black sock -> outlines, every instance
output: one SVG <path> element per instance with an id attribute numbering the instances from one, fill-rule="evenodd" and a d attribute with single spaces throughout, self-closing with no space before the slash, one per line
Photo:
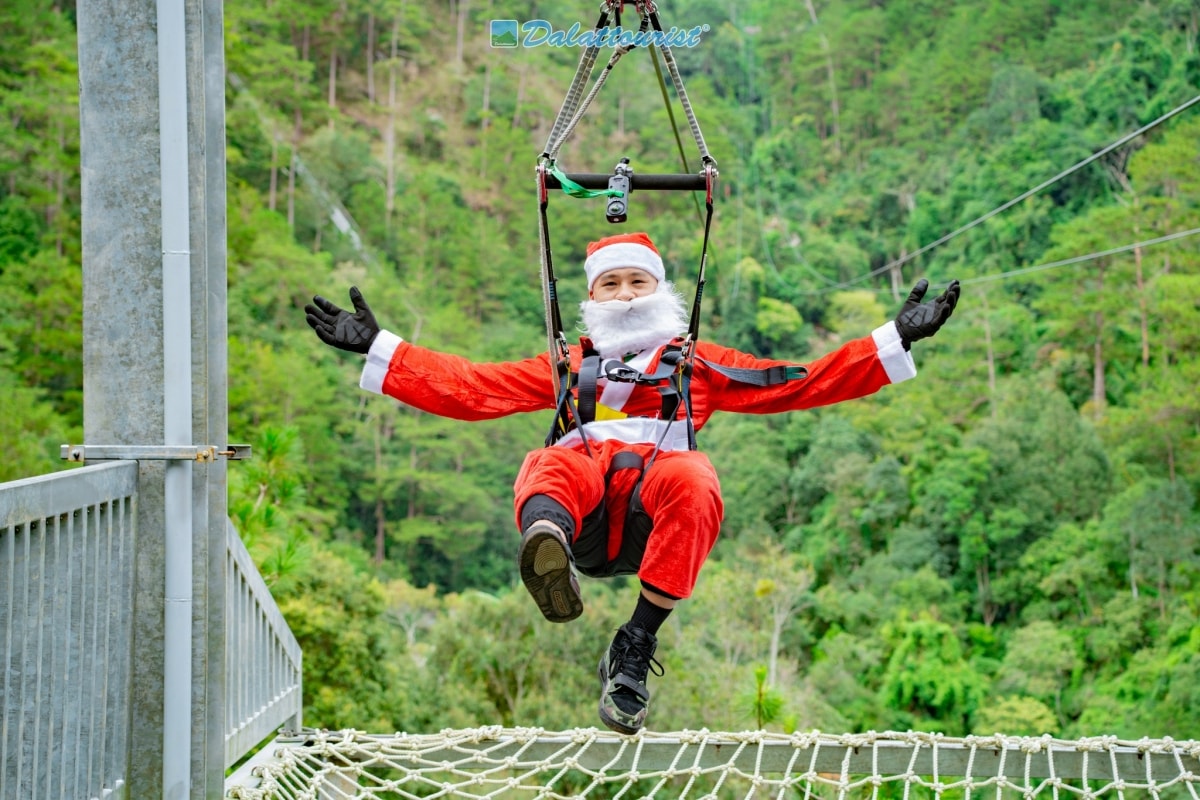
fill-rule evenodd
<path id="1" fill-rule="evenodd" d="M 569 542 L 574 541 L 575 527 L 574 519 L 563 505 L 546 495 L 537 494 L 530 497 L 522 507 L 520 518 L 522 531 L 527 530 L 532 523 L 538 520 L 548 520 L 558 525 L 565 533 Z"/>
<path id="2" fill-rule="evenodd" d="M 630 621 L 631 625 L 642 628 L 652 635 L 656 635 L 660 627 L 670 614 L 673 609 L 665 608 L 656 605 L 646 598 L 644 594 L 639 594 L 638 602 Z"/>

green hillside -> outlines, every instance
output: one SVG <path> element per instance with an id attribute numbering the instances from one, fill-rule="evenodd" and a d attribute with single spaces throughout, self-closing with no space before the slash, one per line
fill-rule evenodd
<path id="1" fill-rule="evenodd" d="M 801 414 L 716 417 L 700 437 L 721 476 L 727 511 L 721 539 L 696 591 L 662 631 L 651 728 L 753 728 L 756 666 L 783 703 L 769 728 L 1196 737 L 1200 719 L 1200 101 L 1200 3 L 1195 0 L 828 1 L 688 0 L 659 6 L 666 27 L 709 26 L 697 46 L 674 51 L 720 177 L 701 332 L 708 338 L 773 358 L 812 359 L 892 318 L 916 278 L 964 283 L 958 311 L 937 338 L 914 346 L 919 377 L 859 401 Z M 595 725 L 595 661 L 637 593 L 632 582 L 586 583 L 587 612 L 567 627 L 546 624 L 517 581 L 511 490 L 522 453 L 542 443 L 548 415 L 464 426 L 359 391 L 360 361 L 324 347 L 304 324 L 302 306 L 316 292 L 339 300 L 357 283 L 383 325 L 410 340 L 484 361 L 530 356 L 545 348 L 533 170 L 579 58 L 578 48 L 491 47 L 490 19 L 544 19 L 560 30 L 594 23 L 595 4 L 410 3 L 405 0 L 226 2 L 231 437 L 253 443 L 254 459 L 231 467 L 231 512 L 305 651 L 305 724 L 387 731 L 503 723 L 562 728 Z M 59 469 L 58 446 L 82 431 L 78 115 L 73 12 L 56 3 L 15 0 L 0 11 L 0 348 L 2 481 Z M 558 159 L 566 171 L 607 172 L 625 156 L 639 173 L 685 170 L 649 53 L 627 54 Z M 634 193 L 628 228 L 650 230 L 684 293 L 694 291 L 703 226 L 693 197 Z M 555 261 L 568 328 L 574 328 L 586 241 L 613 232 L 600 201 L 551 198 Z M 676 104 L 689 172 L 700 165 Z"/>

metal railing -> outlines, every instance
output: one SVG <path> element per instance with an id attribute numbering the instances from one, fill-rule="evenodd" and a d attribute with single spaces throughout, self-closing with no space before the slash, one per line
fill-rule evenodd
<path id="1" fill-rule="evenodd" d="M 102 464 L 0 485 L 0 640 L 4 670 L 0 678 L 0 798 L 65 797 L 123 797 L 128 761 L 134 550 L 136 543 L 137 463 L 123 462 Z"/>
<path id="2" fill-rule="evenodd" d="M 301 650 L 231 522 L 227 534 L 226 710 L 225 767 L 229 767 L 281 726 L 294 731 L 300 729 L 302 706 Z"/>
<path id="3" fill-rule="evenodd" d="M 124 798 L 130 761 L 131 679 L 132 675 L 138 462 L 119 460 L 0 485 L 0 707 L 0 798 Z M 230 767 L 280 727 L 299 730 L 302 710 L 301 650 L 232 523 L 226 523 L 226 631 L 225 762 Z"/>

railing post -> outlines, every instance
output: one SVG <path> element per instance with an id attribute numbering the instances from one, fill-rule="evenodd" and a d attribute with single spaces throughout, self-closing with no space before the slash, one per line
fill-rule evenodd
<path id="1" fill-rule="evenodd" d="M 77 7 L 81 126 L 85 445 L 166 445 L 190 433 L 191 445 L 227 444 L 224 85 L 221 0 L 92 0 Z M 143 461 L 139 464 L 138 542 L 133 611 L 134 674 L 131 703 L 129 797 L 220 798 L 223 792 L 226 464 L 219 460 L 191 465 L 181 495 L 191 503 L 191 520 L 175 539 L 185 550 L 183 588 L 167 598 L 169 520 L 181 517 L 181 509 L 165 507 L 171 462 Z M 186 121 L 174 134 L 160 116 L 160 94 L 159 3 L 175 2 L 183 15 L 182 84 L 186 86 Z M 165 681 L 168 602 L 191 602 L 182 689 L 191 695 L 171 716 L 183 720 L 185 742 L 164 729 L 164 707 L 171 705 Z M 173 150 L 163 135 L 182 135 L 187 162 L 183 187 L 161 156 Z M 182 327 L 165 324 L 171 300 L 182 298 L 189 312 Z M 163 228 L 181 202 L 185 245 Z M 183 434 L 170 420 L 184 409 Z"/>

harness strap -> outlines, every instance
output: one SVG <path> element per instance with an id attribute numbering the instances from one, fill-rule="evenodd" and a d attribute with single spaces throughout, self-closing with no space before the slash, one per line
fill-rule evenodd
<path id="1" fill-rule="evenodd" d="M 702 297 L 706 279 L 706 273 L 707 255 L 710 238 L 711 224 L 714 212 L 713 193 L 716 176 L 716 171 L 714 163 L 705 163 L 704 170 L 706 185 L 706 213 L 704 225 L 704 235 L 695 295 L 690 316 L 687 341 L 685 348 L 690 357 L 698 340 Z"/>
<path id="2" fill-rule="evenodd" d="M 594 422 L 597 402 L 598 375 L 600 366 L 600 358 L 596 355 L 584 356 L 577 378 L 578 390 L 578 419 L 583 423 Z"/>
<path id="3" fill-rule="evenodd" d="M 651 373 L 640 372 L 620 362 L 616 362 L 615 366 L 606 372 L 606 377 L 610 380 L 625 382 L 646 383 L 653 383 L 668 379 L 675 375 L 683 358 L 682 348 L 677 345 L 666 345 L 663 352 L 660 356 L 657 368 Z M 613 365 L 615 360 L 606 363 Z"/>
<path id="4" fill-rule="evenodd" d="M 645 384 L 666 383 L 657 388 L 661 398 L 661 420 L 676 420 L 681 403 L 685 410 L 689 449 L 696 449 L 696 445 L 690 389 L 694 361 L 737 383 L 762 387 L 775 386 L 807 378 L 809 370 L 805 366 L 788 364 L 762 368 L 729 367 L 695 356 L 688 358 L 684 351 L 684 346 L 671 344 L 664 347 L 655 370 L 649 373 L 642 372 L 616 359 L 603 360 L 589 348 L 584 355 L 578 372 L 569 372 L 566 360 L 560 362 L 561 374 L 557 410 L 545 445 L 550 446 L 575 426 L 581 426 L 595 421 L 598 402 L 599 377 L 612 381 Z M 590 453 L 586 436 L 581 436 L 586 450 Z M 578 400 L 573 393 L 572 389 L 578 389 Z"/>
<path id="5" fill-rule="evenodd" d="M 551 446 L 577 424 L 582 425 L 580 412 L 571 389 L 578 385 L 578 373 L 569 372 L 569 360 L 563 359 L 559 363 L 557 372 L 559 387 L 555 415 L 544 443 L 547 447 Z M 592 453 L 586 436 L 581 436 L 585 452 L 591 457 Z M 594 393 L 592 413 L 594 415 Z"/>
<path id="6" fill-rule="evenodd" d="M 581 419 L 579 411 L 575 404 L 575 400 L 568 386 L 565 396 L 565 404 L 570 418 L 577 420 Z M 586 435 L 581 431 L 581 440 L 583 444 L 585 452 L 589 458 L 594 457 Z M 578 427 L 582 428 L 582 422 L 580 422 Z"/>
<path id="7" fill-rule="evenodd" d="M 682 398 L 674 385 L 669 385 L 658 388 L 661 399 L 660 414 L 661 419 L 673 419 L 677 412 Z"/>
<path id="8" fill-rule="evenodd" d="M 690 360 L 683 360 L 678 373 L 677 383 L 678 387 L 678 393 L 685 407 L 686 431 L 689 449 L 695 451 L 698 447 L 696 439 L 690 391 L 690 384 L 692 373 L 692 364 Z"/>
<path id="9" fill-rule="evenodd" d="M 637 469 L 640 474 L 644 466 L 644 460 L 640 455 L 632 451 L 620 451 L 614 455 L 605 476 L 605 482 L 606 486 L 610 482 L 612 477 L 619 471 L 627 469 Z"/>
<path id="10" fill-rule="evenodd" d="M 566 383 L 565 377 L 569 372 L 569 349 L 564 336 L 554 271 L 547 211 L 548 199 L 545 165 L 538 165 L 536 172 L 539 212 L 540 274 L 542 282 L 547 340 L 551 363 L 553 392 L 561 407 L 561 387 Z"/>
<path id="11" fill-rule="evenodd" d="M 774 386 L 796 380 L 801 380 L 807 377 L 808 371 L 806 367 L 799 365 L 781 365 L 758 369 L 728 367 L 711 362 L 696 356 L 696 360 L 716 372 L 735 382 L 758 386 Z"/>

